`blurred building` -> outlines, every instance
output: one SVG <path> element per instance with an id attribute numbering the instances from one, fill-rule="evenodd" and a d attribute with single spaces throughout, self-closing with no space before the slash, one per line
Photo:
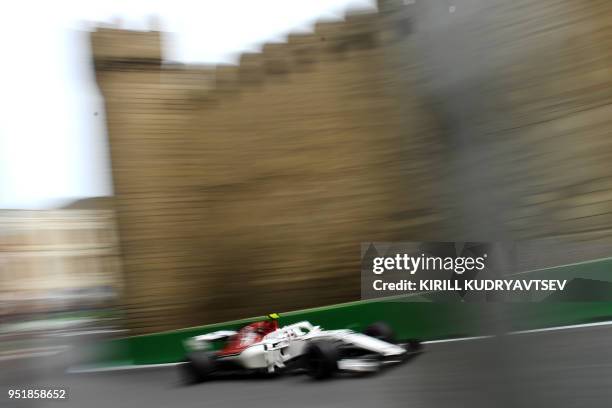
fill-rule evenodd
<path id="1" fill-rule="evenodd" d="M 20 315 L 29 313 L 74 310 L 87 308 L 106 307 L 116 304 L 122 283 L 115 214 L 109 198 L 91 198 L 77 201 L 63 208 L 48 210 L 0 210 L 0 312 L 5 315 Z"/>
<path id="2" fill-rule="evenodd" d="M 402 240 L 424 241 L 499 240 L 554 236 L 607 237 L 612 226 L 612 142 L 608 136 L 612 98 L 610 62 L 610 1 L 455 1 L 382 1 L 378 13 L 348 13 L 342 21 L 319 22 L 312 34 L 290 34 L 286 43 L 265 44 L 261 53 L 242 54 L 239 65 L 207 68 L 163 62 L 160 32 L 141 32 L 103 27 L 92 33 L 92 47 L 98 84 L 105 99 L 126 283 L 126 299 L 131 328 L 144 332 L 358 299 L 359 293 L 359 242 Z"/>

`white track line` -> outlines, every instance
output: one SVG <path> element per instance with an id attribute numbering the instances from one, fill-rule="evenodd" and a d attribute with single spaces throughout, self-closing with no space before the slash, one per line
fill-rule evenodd
<path id="1" fill-rule="evenodd" d="M 599 322 L 583 324 L 572 325 L 566 326 L 560 326 L 545 328 L 529 330 L 518 331 L 505 333 L 504 335 L 515 335 L 536 333 L 567 330 L 586 328 L 595 327 L 608 326 L 612 326 L 612 321 L 605 321 L 603 322 Z M 424 344 L 431 344 L 464 341 L 484 339 L 496 337 L 493 335 L 485 335 L 483 336 L 478 336 L 459 338 L 454 338 L 438 340 L 428 341 L 422 343 Z"/>
<path id="2" fill-rule="evenodd" d="M 106 367 L 79 367 L 69 368 L 66 372 L 71 374 L 84 373 L 89 373 L 115 371 L 140 369 L 168 367 L 184 364 L 184 362 L 176 362 L 172 363 L 167 363 L 143 365 L 129 365 Z M 530 330 L 518 331 L 506 333 L 505 335 L 515 335 L 535 333 L 568 330 L 595 327 L 612 326 L 612 321 L 601 322 L 564 326 L 546 328 Z M 488 339 L 497 337 L 493 335 L 485 335 L 483 336 L 477 336 L 458 338 L 454 338 L 438 340 L 428 341 L 423 342 L 423 344 L 435 344 L 464 341 Z"/>
<path id="3" fill-rule="evenodd" d="M 469 337 L 457 338 L 453 338 L 437 340 L 427 341 L 423 342 L 423 344 L 431 344 L 446 343 L 453 342 L 468 341 L 473 340 L 486 339 L 494 337 L 495 336 L 490 335 L 487 335 L 483 336 L 477 336 Z"/>
<path id="4" fill-rule="evenodd" d="M 507 333 L 511 335 L 536 333 L 553 331 L 566 330 L 585 328 L 593 327 L 608 326 L 612 326 L 612 321 L 605 321 L 603 322 L 598 322 L 585 324 L 581 324 L 566 326 L 562 326 L 546 328 L 529 330 L 519 331 Z"/>
<path id="5" fill-rule="evenodd" d="M 138 365 L 124 365 L 120 366 L 100 367 L 89 367 L 85 366 L 68 368 L 66 372 L 70 374 L 83 373 L 105 372 L 116 371 L 143 369 L 156 368 L 176 366 L 184 364 L 184 362 L 176 362 L 172 363 L 162 363 L 158 364 Z"/>

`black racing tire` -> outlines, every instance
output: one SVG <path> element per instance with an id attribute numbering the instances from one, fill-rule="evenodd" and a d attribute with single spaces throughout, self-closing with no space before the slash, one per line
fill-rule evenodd
<path id="1" fill-rule="evenodd" d="M 418 340 L 415 339 L 411 339 L 407 341 L 406 347 L 407 351 L 411 352 L 415 352 L 420 351 L 423 349 L 423 344 Z"/>
<path id="2" fill-rule="evenodd" d="M 363 333 L 371 337 L 394 344 L 395 342 L 395 336 L 393 331 L 387 323 L 383 322 L 377 322 L 372 324 L 365 329 Z"/>
<path id="3" fill-rule="evenodd" d="M 184 377 L 186 383 L 190 384 L 199 383 L 208 380 L 210 376 L 215 370 L 215 357 L 214 353 L 199 351 L 195 352 L 192 352 L 187 355 L 187 360 L 181 367 Z"/>
<path id="4" fill-rule="evenodd" d="M 305 354 L 305 361 L 308 374 L 314 379 L 321 380 L 332 377 L 338 370 L 338 361 L 340 358 L 340 350 L 336 342 L 320 340 L 312 342 L 308 345 Z"/>

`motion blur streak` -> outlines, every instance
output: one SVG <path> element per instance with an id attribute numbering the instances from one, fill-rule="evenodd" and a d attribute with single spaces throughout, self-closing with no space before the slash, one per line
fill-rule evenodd
<path id="1" fill-rule="evenodd" d="M 505 336 L 513 322 L 509 304 L 482 302 L 476 332 L 495 336 L 491 338 L 429 345 L 429 350 L 406 365 L 377 377 L 315 384 L 296 376 L 264 381 L 220 381 L 196 387 L 177 388 L 173 369 L 65 376 L 56 373 L 87 358 L 80 346 L 94 340 L 125 334 L 143 334 L 269 313 L 358 300 L 360 293 L 359 243 L 377 241 L 443 242 L 536 240 L 529 244 L 534 264 L 550 266 L 610 256 L 612 220 L 612 0 L 379 0 L 377 10 L 352 11 L 335 20 L 321 19 L 310 32 L 289 33 L 285 41 L 262 44 L 261 51 L 240 54 L 237 65 L 202 66 L 171 61 L 164 50 L 172 47 L 171 34 L 154 27 L 140 31 L 120 25 L 97 24 L 82 36 L 91 44 L 91 61 L 81 62 L 94 79 L 106 106 L 90 114 L 106 121 L 115 197 L 79 200 L 58 210 L 0 211 L 0 371 L 6 384 L 58 383 L 71 387 L 69 406 L 201 406 L 272 405 L 283 397 L 295 406 L 449 406 L 610 406 L 610 328 L 603 326 Z M 500 255 L 494 269 L 510 273 L 523 270 Z M 586 244 L 581 251 L 564 251 L 574 243 Z M 217 39 L 198 38 L 203 47 Z"/>
<path id="2" fill-rule="evenodd" d="M 238 378 L 223 378 L 187 388 L 179 384 L 176 367 L 89 374 L 74 374 L 50 377 L 43 373 L 38 382 L 63 384 L 71 389 L 71 399 L 62 403 L 66 407 L 97 407 L 120 406 L 139 407 L 178 406 L 187 408 L 203 406 L 230 407 L 245 404 L 255 408 L 273 406 L 282 400 L 294 407 L 336 407 L 340 406 L 363 407 L 410 407 L 425 408 L 446 407 L 452 404 L 476 407 L 607 407 L 612 394 L 608 385 L 612 367 L 612 354 L 599 352 L 606 348 L 612 331 L 608 326 L 554 332 L 428 345 L 427 351 L 407 363 L 374 376 L 340 378 L 327 382 L 316 382 L 299 375 L 270 379 L 248 377 Z M 44 373 L 48 367 L 39 365 L 40 372 Z M 103 398 L 91 398 L 102 394 Z"/>
<path id="3" fill-rule="evenodd" d="M 610 2 L 544 1 L 540 2 L 456 1 L 452 13 L 444 1 L 414 3 L 381 2 L 378 13 L 349 13 L 343 21 L 317 23 L 313 34 L 289 35 L 287 43 L 264 44 L 262 54 L 242 54 L 240 66 L 220 66 L 213 70 L 162 63 L 160 33 L 101 28 L 91 35 L 98 84 L 105 98 L 125 269 L 129 328 L 141 333 L 259 314 L 272 310 L 294 309 L 357 299 L 359 292 L 354 243 L 370 240 L 497 240 L 575 234 L 592 241 L 607 235 L 611 224 L 607 126 L 610 99 L 606 16 Z M 249 294 L 258 294 L 254 305 Z"/>

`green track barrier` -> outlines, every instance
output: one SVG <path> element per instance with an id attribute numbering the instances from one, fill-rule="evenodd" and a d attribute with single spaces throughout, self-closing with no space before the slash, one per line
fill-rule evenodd
<path id="1" fill-rule="evenodd" d="M 494 322 L 499 320 L 506 331 L 527 330 L 608 320 L 612 320 L 612 258 L 587 262 L 528 272 L 512 276 L 518 279 L 564 279 L 575 280 L 573 299 L 580 299 L 581 292 L 602 288 L 600 295 L 602 301 L 559 301 L 554 298 L 537 301 L 472 303 L 464 302 L 433 302 L 435 296 L 417 295 L 398 296 L 379 300 L 360 301 L 304 310 L 282 313 L 280 323 L 284 325 L 306 320 L 328 329 L 348 328 L 359 331 L 376 321 L 385 321 L 394 328 L 397 338 L 429 340 L 490 334 Z M 128 337 L 109 341 L 101 345 L 95 345 L 90 361 L 96 365 L 155 364 L 183 361 L 185 356 L 184 340 L 193 336 L 217 330 L 231 330 L 263 317 L 252 318 L 139 336 Z"/>

